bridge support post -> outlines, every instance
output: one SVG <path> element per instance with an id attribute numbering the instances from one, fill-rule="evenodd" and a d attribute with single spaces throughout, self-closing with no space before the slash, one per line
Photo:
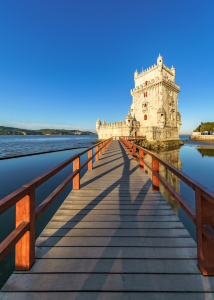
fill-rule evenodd
<path id="1" fill-rule="evenodd" d="M 139 149 L 139 170 L 143 170 L 144 168 L 144 163 L 140 158 L 144 159 L 142 158 L 144 158 L 144 153 L 142 149 Z"/>
<path id="2" fill-rule="evenodd" d="M 88 151 L 88 159 L 90 159 L 91 157 L 91 159 L 88 163 L 88 170 L 92 170 L 93 168 L 93 164 L 92 159 L 93 153 L 92 152 L 93 150 L 92 149 Z"/>
<path id="3" fill-rule="evenodd" d="M 133 145 L 133 161 L 136 161 L 136 156 L 137 158 L 136 153 L 136 146 Z"/>
<path id="4" fill-rule="evenodd" d="M 159 173 L 159 163 L 153 156 L 152 159 L 152 177 L 153 191 L 159 191 L 159 180 L 155 175 L 153 171 L 158 171 Z"/>
<path id="5" fill-rule="evenodd" d="M 203 275 L 207 275 L 214 276 L 214 245 L 211 238 L 209 240 L 209 227 L 212 234 L 214 226 L 213 210 L 214 206 L 213 204 L 204 198 L 203 199 L 201 192 L 203 191 L 199 187 L 195 185 L 195 189 L 196 211 L 196 217 L 197 239 L 197 254 L 198 266 Z M 207 227 L 204 231 L 204 227 Z"/>
<path id="6" fill-rule="evenodd" d="M 30 269 L 34 263 L 35 259 L 35 188 L 30 186 L 30 193 L 24 197 L 16 203 L 16 228 L 23 222 L 29 222 L 29 230 L 24 235 L 17 243 L 15 247 L 15 270 L 30 270 Z"/>
<path id="7" fill-rule="evenodd" d="M 79 190 L 80 188 L 80 170 L 73 179 L 73 189 Z M 73 162 L 73 171 L 81 169 L 80 168 L 80 157 L 76 158 Z"/>
<path id="8" fill-rule="evenodd" d="M 129 155 L 132 155 L 132 146 L 130 142 L 129 145 Z"/>
<path id="9" fill-rule="evenodd" d="M 99 146 L 96 146 L 96 150 L 95 150 L 97 153 L 95 157 L 95 160 L 98 161 L 99 159 Z"/>

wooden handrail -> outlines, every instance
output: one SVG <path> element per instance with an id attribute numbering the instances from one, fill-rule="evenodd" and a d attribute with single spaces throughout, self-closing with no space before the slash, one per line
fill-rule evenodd
<path id="1" fill-rule="evenodd" d="M 35 261 L 35 223 L 39 218 L 53 202 L 73 179 L 73 189 L 80 189 L 80 172 L 88 163 L 88 170 L 92 170 L 92 160 L 94 156 L 99 161 L 99 155 L 103 155 L 102 154 L 112 141 L 112 137 L 91 147 L 69 158 L 55 167 L 34 179 L 7 196 L 0 200 L 0 215 L 16 204 L 16 227 L 5 239 L 0 245 L 0 262 L 4 259 L 7 254 L 11 251 L 14 246 L 16 247 L 15 252 L 15 270 L 29 270 Z M 73 172 L 46 198 L 35 210 L 35 189 L 67 166 L 73 162 Z M 87 160 L 80 166 L 80 157 L 86 153 L 89 153 Z M 96 148 L 95 154 L 91 151 Z"/>
<path id="2" fill-rule="evenodd" d="M 157 155 L 121 137 L 119 139 L 122 144 L 130 155 L 132 155 L 135 161 L 137 156 L 139 160 L 139 169 L 143 170 L 145 164 L 152 172 L 152 178 L 153 190 L 159 190 L 159 181 L 181 207 L 192 221 L 196 224 L 197 234 L 197 252 L 198 266 L 203 275 L 214 275 L 214 219 L 213 215 L 214 211 L 214 192 L 213 192 L 186 174 L 162 159 Z M 163 165 L 164 167 L 175 175 L 186 184 L 195 191 L 196 212 L 172 186 L 159 174 L 159 164 Z M 148 154 L 152 159 L 152 166 L 144 160 L 144 154 Z M 135 153 L 138 148 L 139 154 Z"/>
<path id="3" fill-rule="evenodd" d="M 19 226 L 12 231 L 4 241 L 0 244 L 0 261 L 2 261 L 7 254 L 14 248 L 16 244 L 30 228 L 30 222 L 22 222 Z"/>

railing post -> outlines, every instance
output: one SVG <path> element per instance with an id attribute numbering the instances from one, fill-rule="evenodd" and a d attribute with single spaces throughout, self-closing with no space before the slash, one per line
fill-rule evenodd
<path id="1" fill-rule="evenodd" d="M 102 150 L 103 144 L 104 143 L 101 143 L 100 148 L 100 155 L 102 155 L 103 149 Z"/>
<path id="2" fill-rule="evenodd" d="M 22 238 L 18 241 L 15 247 L 15 270 L 19 271 L 20 270 L 30 270 L 30 269 L 34 263 L 35 259 L 35 188 L 30 186 L 30 193 L 24 197 L 16 203 L 16 227 L 18 227 L 23 221 L 30 222 L 30 230 L 26 232 Z"/>
<path id="3" fill-rule="evenodd" d="M 133 145 L 133 161 L 136 161 L 136 156 L 137 158 L 136 153 L 136 146 Z"/>
<path id="4" fill-rule="evenodd" d="M 155 176 L 154 171 L 160 172 L 159 171 L 159 163 L 153 156 L 152 159 L 152 177 L 153 191 L 159 191 L 159 179 Z"/>
<path id="5" fill-rule="evenodd" d="M 96 150 L 94 150 L 98 153 L 95 155 L 95 160 L 98 161 L 99 159 L 99 146 L 96 146 Z"/>
<path id="6" fill-rule="evenodd" d="M 197 254 L 198 266 L 203 275 L 208 275 L 213 276 L 214 274 L 214 246 L 212 242 L 204 235 L 202 231 L 202 227 L 203 225 L 207 225 L 213 228 L 214 228 L 214 224 L 213 211 L 214 205 L 202 197 L 201 193 L 201 189 L 197 186 L 195 186 L 195 190 L 196 212 L 196 218 L 197 240 Z"/>
<path id="7" fill-rule="evenodd" d="M 139 170 L 143 170 L 144 168 L 144 163 L 140 158 L 144 159 L 142 158 L 144 158 L 144 153 L 142 149 L 139 149 Z"/>
<path id="8" fill-rule="evenodd" d="M 92 170 L 93 166 L 93 164 L 92 159 L 88 162 L 88 170 Z M 88 151 L 88 160 L 90 157 L 91 159 L 93 155 L 93 151 L 92 153 L 93 150 L 92 149 Z"/>
<path id="9" fill-rule="evenodd" d="M 132 155 L 132 145 L 129 141 L 129 155 Z"/>
<path id="10" fill-rule="evenodd" d="M 73 189 L 78 190 L 80 189 L 80 173 L 79 171 L 73 179 Z M 81 169 L 80 168 L 80 157 L 77 157 L 73 162 L 73 171 Z"/>
<path id="11" fill-rule="evenodd" d="M 125 144 L 126 150 L 128 153 L 129 151 L 129 146 L 127 140 Z"/>

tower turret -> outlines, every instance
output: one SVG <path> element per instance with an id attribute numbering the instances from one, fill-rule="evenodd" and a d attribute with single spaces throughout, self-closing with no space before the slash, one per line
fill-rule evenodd
<path id="1" fill-rule="evenodd" d="M 159 57 L 157 59 L 157 64 L 159 71 L 161 71 L 163 66 L 163 59 L 159 53 Z"/>
<path id="2" fill-rule="evenodd" d="M 172 66 L 171 70 L 173 74 L 174 79 L 175 81 L 175 68 Z"/>
<path id="3" fill-rule="evenodd" d="M 128 127 L 132 127 L 133 116 L 132 118 L 131 114 L 129 110 L 128 113 L 126 117 L 126 124 Z"/>
<path id="4" fill-rule="evenodd" d="M 99 117 L 96 123 L 96 130 L 99 130 L 100 129 L 101 121 L 99 119 Z"/>

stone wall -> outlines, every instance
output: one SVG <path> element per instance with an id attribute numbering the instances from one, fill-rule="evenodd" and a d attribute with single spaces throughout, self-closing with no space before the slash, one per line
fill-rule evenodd
<path id="1" fill-rule="evenodd" d="M 195 141 L 208 142 L 214 142 L 214 135 L 199 135 L 191 134 L 190 139 L 190 140 L 194 141 L 195 139 Z"/>

